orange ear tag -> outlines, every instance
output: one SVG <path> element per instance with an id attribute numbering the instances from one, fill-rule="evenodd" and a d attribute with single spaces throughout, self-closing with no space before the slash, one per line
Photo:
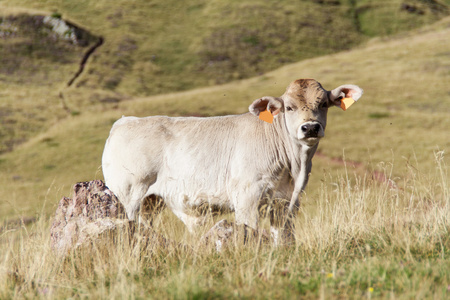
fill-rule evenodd
<path id="1" fill-rule="evenodd" d="M 341 102 L 340 107 L 345 111 L 353 104 L 355 103 L 355 99 L 354 101 L 353 98 L 345 98 L 341 99 Z"/>
<path id="2" fill-rule="evenodd" d="M 259 119 L 260 119 L 266 122 L 271 123 L 272 123 L 274 118 L 271 112 L 266 109 L 266 110 L 260 113 L 259 115 Z"/>

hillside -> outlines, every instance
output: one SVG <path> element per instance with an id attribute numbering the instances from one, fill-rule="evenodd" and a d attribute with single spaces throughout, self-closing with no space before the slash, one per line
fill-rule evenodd
<path id="1" fill-rule="evenodd" d="M 281 95 L 289 82 L 297 78 L 313 77 L 319 80 L 328 90 L 344 83 L 356 83 L 365 89 L 362 100 L 345 112 L 335 109 L 330 111 L 326 137 L 318 149 L 323 155 L 314 158 L 313 176 L 310 182 L 306 207 L 314 207 L 314 195 L 319 192 L 319 188 L 330 174 L 338 175 L 345 171 L 339 159 L 345 156 L 348 172 L 370 177 L 373 169 L 383 173 L 400 187 L 410 180 L 410 170 L 419 170 L 425 176 L 438 172 L 434 161 L 442 156 L 441 160 L 448 165 L 450 114 L 450 93 L 448 85 L 450 81 L 450 18 L 435 24 L 394 38 L 376 39 L 357 49 L 295 63 L 257 77 L 223 85 L 164 95 L 140 98 L 118 103 L 116 110 L 102 112 L 86 112 L 61 121 L 50 128 L 47 132 L 36 137 L 15 150 L 0 157 L 1 176 L 0 181 L 0 210 L 2 219 L 10 219 L 19 216 L 33 216 L 36 212 L 52 213 L 58 200 L 61 196 L 70 194 L 71 186 L 75 182 L 102 178 L 100 166 L 102 149 L 112 123 L 122 115 L 217 115 L 246 112 L 250 101 L 264 95 Z M 450 174 L 443 173 L 445 179 Z"/>
<path id="2" fill-rule="evenodd" d="M 0 5 L 0 91 L 0 114 L 2 118 L 0 130 L 0 153 L 8 151 L 68 116 L 91 111 L 101 112 L 117 108 L 118 103 L 136 97 L 186 90 L 202 86 L 210 86 L 259 75 L 266 72 L 297 61 L 350 49 L 376 36 L 387 36 L 435 22 L 449 13 L 450 1 L 397 0 L 393 1 L 312 0 L 266 1 L 257 0 L 235 1 L 165 1 L 161 0 L 109 1 L 63 1 L 1 0 Z M 46 16 L 75 25 L 89 37 L 82 43 L 76 43 L 54 33 L 51 25 L 41 23 Z M 79 70 L 84 56 L 100 39 L 104 42 L 91 53 L 83 70 L 70 87 L 68 85 Z"/>
<path id="3" fill-rule="evenodd" d="M 189 19 L 206 35 L 227 24 L 221 13 L 239 24 L 263 12 L 269 16 L 285 12 L 275 10 L 282 1 L 200 1 L 183 16 L 173 1 L 120 1 L 0 0 L 0 13 L 8 15 L 0 21 L 0 299 L 70 299 L 74 298 L 131 299 L 448 299 L 450 279 L 450 158 L 450 17 L 441 17 L 450 1 L 353 1 L 315 0 L 294 2 L 309 7 L 312 21 L 316 8 L 327 6 L 328 12 L 350 6 L 350 16 L 358 25 L 354 36 L 362 39 L 350 49 L 321 49 L 323 55 L 272 66 L 270 71 L 217 85 L 213 69 L 204 74 L 193 67 L 198 60 L 187 52 L 199 53 L 204 36 L 195 37 L 181 24 Z M 327 90 L 348 83 L 359 84 L 365 91 L 363 97 L 348 110 L 330 109 L 326 134 L 313 161 L 313 171 L 295 223 L 295 244 L 276 247 L 261 240 L 242 243 L 242 236 L 237 235 L 219 254 L 199 238 L 220 218 L 233 219 L 233 215 L 209 216 L 207 224 L 191 235 L 168 208 L 155 218 L 151 228 L 172 242 L 166 243 L 135 230 L 132 243 L 128 231 L 108 232 L 113 241 L 98 239 L 61 257 L 56 255 L 51 246 L 50 230 L 58 202 L 62 196 L 71 196 L 73 183 L 102 178 L 101 159 L 104 144 L 113 122 L 123 115 L 207 116 L 245 113 L 253 100 L 265 95 L 280 96 L 290 82 L 298 78 L 316 78 Z M 157 62 L 147 63 L 138 59 L 148 57 L 143 47 L 152 47 L 151 37 L 171 50 L 161 52 L 167 59 L 158 61 L 158 76 L 150 72 Z M 139 91 L 139 76 L 148 76 L 149 87 L 161 85 L 159 90 Z M 86 53 L 93 52 L 79 77 L 68 87 Z M 198 41 L 193 45 L 174 42 L 172 35 Z M 118 85 L 106 87 L 103 80 L 119 76 Z M 297 11 L 285 1 L 287 10 L 293 11 L 286 22 L 295 21 Z M 262 217 L 260 226 L 268 230 L 268 218 Z M 173 21 L 156 26 L 158 18 Z M 344 26 L 345 21 L 335 19 L 334 26 Z M 148 7 L 155 9 L 155 15 L 148 15 Z M 53 23 L 64 29 L 56 33 Z M 213 20 L 206 26 L 204 15 Z M 271 27 L 262 22 L 263 29 L 270 31 Z M 223 77 L 239 78 L 224 72 Z M 253 4 L 254 10 L 242 9 Z M 228 6 L 241 9 L 227 11 Z M 250 39 L 252 45 L 260 40 Z"/>

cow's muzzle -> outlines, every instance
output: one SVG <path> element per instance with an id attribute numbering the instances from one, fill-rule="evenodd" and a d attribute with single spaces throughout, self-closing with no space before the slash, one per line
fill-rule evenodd
<path id="1" fill-rule="evenodd" d="M 308 122 L 303 124 L 302 124 L 300 128 L 301 132 L 302 133 L 304 138 L 314 138 L 323 137 L 323 130 L 321 125 L 317 122 Z"/>

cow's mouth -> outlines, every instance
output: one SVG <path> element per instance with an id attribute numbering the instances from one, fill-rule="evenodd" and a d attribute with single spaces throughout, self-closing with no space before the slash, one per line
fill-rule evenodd
<path id="1" fill-rule="evenodd" d="M 317 136 L 318 137 L 305 137 L 301 139 L 301 143 L 310 147 L 314 146 L 320 142 L 321 137 Z"/>
<path id="2" fill-rule="evenodd" d="M 319 139 L 320 137 L 319 138 L 319 133 L 317 132 L 307 132 L 306 134 L 305 132 L 304 138 L 308 138 Z"/>

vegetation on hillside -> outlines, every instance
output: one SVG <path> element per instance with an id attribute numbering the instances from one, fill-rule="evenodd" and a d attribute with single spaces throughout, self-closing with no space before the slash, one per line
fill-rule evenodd
<path id="1" fill-rule="evenodd" d="M 0 4 L 2 18 L 0 20 L 0 90 L 0 115 L 4 116 L 0 130 L 0 152 L 9 151 L 16 145 L 47 129 L 49 125 L 68 115 L 76 115 L 87 110 L 102 111 L 116 107 L 118 102 L 134 97 L 186 90 L 201 86 L 213 85 L 258 75 L 296 61 L 349 49 L 375 36 L 386 36 L 434 22 L 449 13 L 450 1 L 397 0 L 393 1 L 313 0 L 265 1 L 257 0 L 235 1 L 172 1 L 123 0 L 111 2 L 106 0 L 84 1 L 65 1 L 3 0 Z M 91 55 L 84 71 L 69 89 L 67 84 L 79 69 L 79 64 L 89 47 L 81 47 L 67 41 L 50 39 L 54 36 L 35 22 L 45 16 L 54 16 L 70 22 L 85 30 L 91 36 L 104 39 L 104 43 Z"/>
<path id="2" fill-rule="evenodd" d="M 397 298 L 448 299 L 450 280 L 450 193 L 449 153 L 450 103 L 450 19 L 436 20 L 447 14 L 450 1 L 424 0 L 384 1 L 354 0 L 266 1 L 124 1 L 1 0 L 0 33 L 0 126 L 0 228 L 0 299 L 21 298 L 228 298 Z M 233 244 L 221 254 L 199 244 L 198 238 L 203 232 L 191 235 L 177 218 L 166 209 L 154 222 L 155 229 L 166 237 L 180 242 L 184 246 L 132 245 L 126 242 L 126 233 L 119 232 L 114 245 L 93 244 L 89 247 L 72 251 L 66 258 L 58 257 L 50 250 L 49 230 L 58 200 L 69 195 L 75 182 L 102 178 L 100 163 L 104 143 L 113 122 L 123 115 L 220 115 L 246 112 L 251 101 L 264 95 L 280 96 L 291 80 L 306 77 L 317 78 L 327 90 L 346 83 L 358 83 L 365 91 L 363 98 L 346 112 L 330 108 L 326 135 L 313 162 L 313 171 L 296 223 L 296 244 L 290 247 L 275 248 L 267 244 Z M 66 20 L 87 30 L 93 38 L 83 47 L 54 36 L 51 31 L 18 30 L 20 22 L 38 21 L 47 15 Z M 105 41 L 89 59 L 84 72 L 70 88 L 66 85 L 79 68 L 79 61 L 100 36 Z M 221 85 L 147 97 L 150 94 L 178 91 L 261 74 L 255 77 Z M 329 53 L 295 63 L 290 62 Z"/>
<path id="3" fill-rule="evenodd" d="M 301 1 L 262 1 L 258 0 L 236 1 L 151 1 L 115 1 L 114 6 L 108 1 L 87 1 L 81 2 L 59 1 L 41 1 L 19 0 L 20 1 L 2 1 L 7 15 L 8 7 L 25 7 L 56 12 L 61 16 L 78 24 L 94 34 L 104 36 L 106 43 L 96 54 L 84 79 L 79 81 L 78 85 L 112 90 L 131 95 L 144 95 L 190 89 L 199 85 L 215 84 L 257 75 L 289 63 L 312 57 L 348 49 L 373 36 L 383 36 L 411 29 L 434 22 L 449 13 L 448 2 L 412 0 L 408 1 L 354 1 L 350 0 L 332 1 L 305 0 Z M 47 56 L 61 55 L 49 48 Z"/>
<path id="4" fill-rule="evenodd" d="M 70 192 L 72 184 L 79 181 L 102 178 L 100 166 L 103 147 L 112 123 L 123 115 L 217 115 L 240 113 L 246 112 L 251 101 L 264 95 L 280 96 L 289 82 L 296 78 L 309 77 L 316 78 L 329 90 L 344 83 L 355 83 L 364 88 L 365 93 L 361 101 L 346 112 L 335 109 L 330 109 L 326 137 L 321 143 L 319 149 L 326 157 L 337 158 L 344 157 L 350 161 L 359 162 L 365 169 L 376 170 L 386 164 L 394 164 L 394 177 L 404 178 L 404 164 L 416 162 L 430 173 L 434 169 L 430 159 L 433 151 L 447 151 L 450 147 L 447 130 L 450 126 L 450 104 L 448 90 L 450 57 L 448 48 L 450 44 L 447 25 L 450 20 L 446 20 L 426 29 L 413 32 L 402 38 L 385 41 L 373 41 L 364 48 L 309 60 L 290 65 L 258 77 L 234 83 L 184 92 L 130 100 L 117 103 L 117 108 L 100 113 L 96 111 L 88 111 L 57 123 L 45 133 L 37 136 L 11 153 L 3 154 L 0 158 L 1 175 L 0 182 L 0 210 L 4 219 L 19 215 L 29 215 L 39 211 L 48 194 L 53 205 L 62 196 Z M 341 170 L 343 166 L 321 157 L 314 160 L 313 174 L 309 186 L 314 193 L 320 185 L 322 171 Z M 349 161 L 349 166 L 359 172 L 357 166 Z M 46 206 L 45 211 L 52 212 L 55 207 Z"/>

